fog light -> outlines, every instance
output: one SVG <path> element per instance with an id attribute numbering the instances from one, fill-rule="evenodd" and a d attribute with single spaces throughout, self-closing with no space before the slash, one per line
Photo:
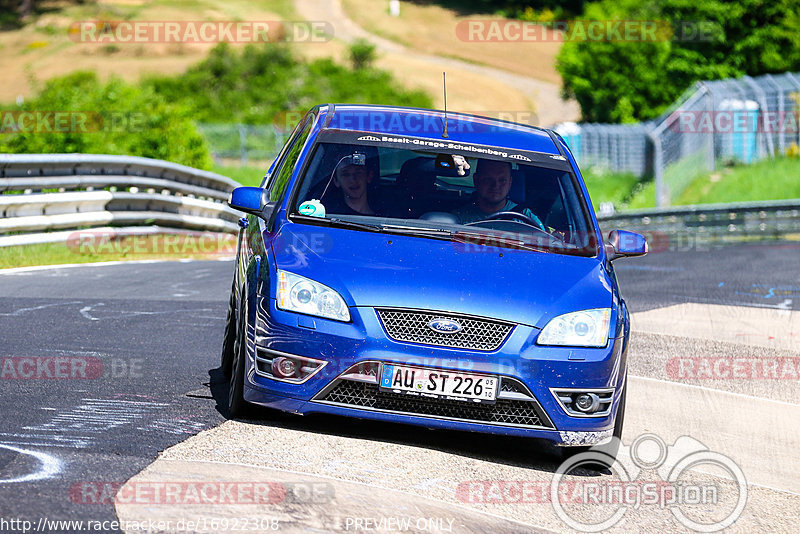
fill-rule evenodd
<path id="1" fill-rule="evenodd" d="M 281 378 L 292 378 L 296 376 L 297 368 L 295 361 L 285 357 L 278 357 L 273 360 L 272 367 L 273 374 Z"/>
<path id="2" fill-rule="evenodd" d="M 574 398 L 573 405 L 579 411 L 585 413 L 592 413 L 596 411 L 599 406 L 599 397 L 592 393 L 581 393 Z"/>

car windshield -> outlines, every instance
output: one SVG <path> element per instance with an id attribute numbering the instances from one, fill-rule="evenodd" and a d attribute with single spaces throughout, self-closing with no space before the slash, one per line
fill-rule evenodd
<path id="1" fill-rule="evenodd" d="M 459 241 L 474 246 L 490 246 L 592 256 L 597 254 L 597 241 L 576 179 L 561 156 L 552 157 L 553 164 L 517 155 L 531 163 L 512 160 L 501 150 L 481 149 L 485 153 L 476 158 L 473 150 L 424 150 L 374 143 L 366 144 L 319 141 L 297 187 L 290 213 L 308 222 L 390 233 L 399 233 Z"/>

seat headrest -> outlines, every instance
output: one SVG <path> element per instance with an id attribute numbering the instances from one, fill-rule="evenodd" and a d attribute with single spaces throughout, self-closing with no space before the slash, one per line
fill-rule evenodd
<path id="1" fill-rule="evenodd" d="M 432 186 L 436 179 L 435 164 L 434 159 L 426 157 L 418 157 L 407 160 L 401 167 L 397 183 L 401 186 L 412 186 L 416 187 L 423 186 Z"/>
<path id="2" fill-rule="evenodd" d="M 512 184 L 509 193 L 509 198 L 517 204 L 525 204 L 525 191 L 526 179 L 525 172 L 520 169 L 512 170 Z"/>

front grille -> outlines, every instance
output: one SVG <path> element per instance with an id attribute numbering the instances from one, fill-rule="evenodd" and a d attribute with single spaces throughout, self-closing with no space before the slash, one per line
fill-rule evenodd
<path id="1" fill-rule="evenodd" d="M 508 336 L 513 328 L 513 324 L 495 320 L 437 312 L 397 309 L 377 308 L 377 314 L 389 337 L 397 341 L 483 351 L 493 351 L 499 348 Z M 434 331 L 428 325 L 432 320 L 440 318 L 449 319 L 458 322 L 461 326 L 461 330 L 454 333 L 442 333 Z"/>
<path id="2" fill-rule="evenodd" d="M 340 379 L 337 384 L 316 400 L 329 403 L 404 414 L 430 416 L 474 422 L 545 428 L 554 428 L 547 418 L 542 416 L 538 402 L 506 399 L 497 399 L 494 404 L 489 404 L 418 397 L 379 390 L 378 386 L 373 384 Z"/>
<path id="3" fill-rule="evenodd" d="M 516 380 L 505 378 L 501 381 L 501 385 L 500 392 L 520 393 L 526 395 L 530 395 L 526 388 L 516 381 Z"/>

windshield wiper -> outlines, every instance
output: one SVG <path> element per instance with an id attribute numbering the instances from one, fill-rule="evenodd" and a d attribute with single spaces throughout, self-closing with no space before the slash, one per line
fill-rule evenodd
<path id="1" fill-rule="evenodd" d="M 358 222 L 339 218 L 335 217 L 330 218 L 324 219 L 321 220 L 327 220 L 330 222 L 330 226 L 343 227 L 347 228 L 360 229 L 377 232 L 381 232 L 383 226 L 374 224 Z"/>
<path id="2" fill-rule="evenodd" d="M 437 228 L 413 226 L 409 226 L 390 224 L 381 225 L 382 230 L 403 235 L 420 236 L 447 239 L 451 239 L 453 235 L 452 231 L 442 228 Z"/>

